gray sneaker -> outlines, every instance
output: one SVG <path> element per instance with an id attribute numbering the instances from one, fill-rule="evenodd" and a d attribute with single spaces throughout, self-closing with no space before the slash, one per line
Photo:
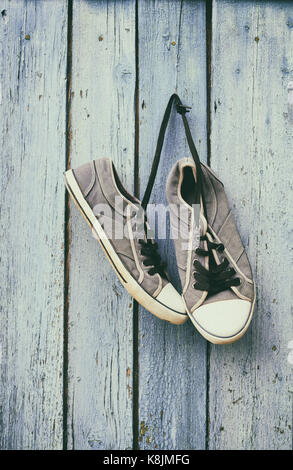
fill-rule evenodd
<path id="1" fill-rule="evenodd" d="M 110 159 L 104 158 L 83 165 L 74 170 L 70 170 L 65 173 L 65 184 L 77 207 L 88 222 L 122 284 L 131 295 L 144 307 L 158 317 L 175 324 L 183 324 L 187 318 L 184 303 L 180 295 L 169 281 L 163 264 L 157 250 L 157 245 L 154 241 L 153 236 L 146 220 L 145 212 L 142 207 L 140 201 L 128 193 L 123 187 L 113 163 Z"/>
<path id="2" fill-rule="evenodd" d="M 193 324 L 206 339 L 215 344 L 222 344 L 234 342 L 243 336 L 249 326 L 253 313 L 255 301 L 255 292 L 250 265 L 235 224 L 225 193 L 223 184 L 211 170 L 199 161 L 195 154 L 195 161 L 190 158 L 185 158 L 177 162 L 169 174 L 166 188 L 171 217 L 171 225 L 176 233 L 175 244 L 177 263 L 183 290 L 183 296 L 188 314 Z"/>

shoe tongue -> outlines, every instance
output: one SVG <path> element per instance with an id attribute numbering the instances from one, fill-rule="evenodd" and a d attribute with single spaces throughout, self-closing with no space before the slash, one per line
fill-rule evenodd
<path id="1" fill-rule="evenodd" d="M 154 244 L 155 234 L 153 230 L 152 230 L 147 221 L 145 223 L 145 233 L 144 231 L 145 240 L 151 240 Z"/>
<path id="2" fill-rule="evenodd" d="M 199 222 L 200 232 L 201 236 L 205 236 L 207 231 L 208 225 L 207 221 L 203 213 L 201 213 Z"/>
<path id="3" fill-rule="evenodd" d="M 147 217 L 145 212 L 141 205 L 138 210 L 134 215 L 135 219 L 135 236 L 137 239 L 141 239 L 145 241 L 146 242 L 151 239 L 152 241 L 155 237 L 155 235 L 153 231 L 149 225 L 147 221 Z"/>
<path id="4" fill-rule="evenodd" d="M 205 217 L 202 212 L 199 213 L 197 224 L 197 245 L 194 249 L 199 248 L 203 250 L 208 250 L 207 243 L 205 240 L 200 240 L 200 237 L 202 237 L 206 235 L 207 229 L 207 222 Z M 196 254 L 195 253 L 195 258 L 201 265 L 207 269 L 209 264 L 209 260 L 208 256 L 200 256 Z M 196 227 L 196 222 L 195 225 Z"/>

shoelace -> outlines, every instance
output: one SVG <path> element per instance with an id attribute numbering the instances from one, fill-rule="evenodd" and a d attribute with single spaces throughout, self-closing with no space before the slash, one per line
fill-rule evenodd
<path id="1" fill-rule="evenodd" d="M 156 148 L 155 154 L 149 179 L 142 201 L 142 207 L 146 210 L 154 183 L 158 167 L 166 130 L 174 101 L 179 100 L 176 106 L 177 112 L 181 114 L 189 111 L 190 107 L 182 104 L 178 96 L 175 94 L 170 97 L 161 125 Z M 161 261 L 161 258 L 157 251 L 158 247 L 158 244 L 149 239 L 145 240 L 140 239 L 139 242 L 142 246 L 141 254 L 146 257 L 143 262 L 145 266 L 152 266 L 148 273 L 153 276 L 156 273 L 160 274 L 163 278 L 167 278 L 165 270 L 167 265 L 167 263 Z M 145 219 L 145 225 L 146 223 L 146 217 Z"/>
<path id="2" fill-rule="evenodd" d="M 192 108 L 183 104 L 177 94 L 173 94 L 170 98 L 163 118 L 159 133 L 157 145 L 148 184 L 142 201 L 142 205 L 145 209 L 148 203 L 155 179 L 159 163 L 165 135 L 173 104 L 175 104 L 177 112 L 181 115 L 189 148 L 196 166 L 197 178 L 197 182 L 199 189 L 197 196 L 197 202 L 202 201 L 204 214 L 206 218 L 206 208 L 203 190 L 203 182 L 204 178 L 201 167 L 200 159 L 192 137 L 187 119 L 185 115 Z M 201 239 L 207 241 L 208 250 L 203 250 L 197 247 L 196 254 L 199 256 L 209 256 L 209 269 L 204 268 L 199 261 L 195 260 L 194 266 L 197 271 L 193 273 L 196 281 L 192 286 L 196 289 L 206 291 L 210 294 L 217 293 L 230 287 L 235 286 L 240 284 L 240 278 L 232 278 L 236 271 L 232 268 L 228 268 L 229 263 L 226 258 L 221 264 L 217 265 L 212 252 L 213 248 L 218 251 L 224 251 L 224 245 L 211 242 L 205 234 Z"/>
<path id="3" fill-rule="evenodd" d="M 152 267 L 147 271 L 151 275 L 158 273 L 161 277 L 166 278 L 165 267 L 166 269 L 166 264 L 161 261 L 161 257 L 157 251 L 158 247 L 158 244 L 149 239 L 146 240 L 141 239 L 137 240 L 142 247 L 141 250 L 141 255 L 144 256 L 143 265 Z"/>
<path id="4" fill-rule="evenodd" d="M 193 283 L 193 287 L 198 290 L 207 291 L 211 295 L 223 291 L 233 286 L 237 286 L 241 283 L 239 278 L 233 278 L 236 272 L 234 268 L 230 268 L 226 257 L 223 262 L 217 265 L 211 250 L 215 250 L 221 253 L 225 250 L 224 245 L 220 243 L 211 242 L 207 236 L 207 235 L 199 237 L 201 241 L 206 241 L 208 249 L 197 248 L 195 252 L 198 256 L 209 257 L 209 269 L 207 269 L 197 260 L 192 261 L 196 271 L 192 272 L 196 282 Z"/>

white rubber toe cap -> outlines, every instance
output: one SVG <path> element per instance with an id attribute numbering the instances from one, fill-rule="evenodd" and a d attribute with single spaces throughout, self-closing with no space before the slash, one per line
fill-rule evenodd
<path id="1" fill-rule="evenodd" d="M 225 300 L 203 305 L 194 311 L 192 315 L 193 318 L 199 327 L 203 329 L 207 334 L 222 339 L 232 338 L 240 333 L 245 327 L 249 321 L 252 303 L 248 301 L 239 299 Z"/>
<path id="2" fill-rule="evenodd" d="M 174 287 L 171 283 L 169 283 L 164 287 L 156 298 L 158 301 L 171 310 L 172 310 L 176 313 L 182 314 L 182 315 L 186 314 L 186 311 L 184 303 L 181 296 Z"/>

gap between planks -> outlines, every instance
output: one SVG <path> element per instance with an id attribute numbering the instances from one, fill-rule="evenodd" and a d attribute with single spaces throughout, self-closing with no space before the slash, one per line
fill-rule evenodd
<path id="1" fill-rule="evenodd" d="M 207 165 L 210 166 L 211 164 L 211 95 L 211 72 L 212 50 L 212 10 L 213 0 L 206 0 L 206 74 L 207 78 L 206 82 L 207 104 Z M 206 425 L 205 448 L 207 451 L 209 448 L 210 423 L 209 408 L 209 395 L 210 373 L 210 344 L 211 343 L 207 342 L 206 353 Z"/>
<path id="2" fill-rule="evenodd" d="M 132 419 L 133 429 L 133 450 L 139 450 L 139 368 L 139 307 L 137 302 L 133 299 L 133 415 Z M 138 0 L 135 0 L 135 71 L 136 75 L 135 80 L 135 143 L 134 150 L 135 148 L 134 163 L 134 193 L 136 197 L 139 197 L 139 121 L 139 33 L 138 10 Z"/>
<path id="3" fill-rule="evenodd" d="M 65 194 L 65 208 L 64 253 L 64 333 L 63 370 L 63 450 L 67 450 L 68 430 L 68 425 L 67 421 L 68 415 L 68 331 L 69 293 L 69 275 L 70 253 L 70 204 L 69 195 L 64 186 Z M 65 170 L 70 169 L 71 163 L 71 138 L 72 134 L 71 125 L 71 94 L 72 72 L 72 21 L 73 9 L 72 0 L 68 0 L 67 25 L 67 55 L 66 78 L 66 133 L 65 156 Z"/>

